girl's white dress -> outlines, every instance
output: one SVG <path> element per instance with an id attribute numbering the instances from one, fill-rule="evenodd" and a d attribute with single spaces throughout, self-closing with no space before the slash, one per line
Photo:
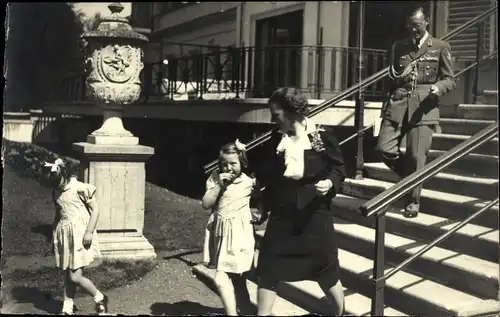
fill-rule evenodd
<path id="1" fill-rule="evenodd" d="M 56 189 L 53 192 L 54 203 L 60 214 L 60 219 L 53 233 L 53 242 L 56 264 L 60 269 L 76 269 L 87 266 L 93 261 L 95 255 L 99 253 L 99 245 L 96 231 L 94 231 L 92 245 L 88 250 L 83 247 L 83 237 L 90 219 L 90 214 L 86 206 L 90 202 L 95 200 L 95 196 L 96 188 L 92 185 L 80 182 L 75 178 L 71 178 L 69 182 L 62 190 Z"/>
<path id="2" fill-rule="evenodd" d="M 255 243 L 253 225 L 251 224 L 252 216 L 250 209 L 250 198 L 255 186 L 255 180 L 243 173 L 239 177 L 234 180 L 226 189 L 213 209 L 213 212 L 208 222 L 205 239 L 203 256 L 205 261 L 218 270 L 230 273 L 235 273 L 240 274 L 249 271 L 253 263 Z M 207 191 L 217 186 L 218 173 L 215 170 L 208 179 L 206 183 L 206 187 Z"/>

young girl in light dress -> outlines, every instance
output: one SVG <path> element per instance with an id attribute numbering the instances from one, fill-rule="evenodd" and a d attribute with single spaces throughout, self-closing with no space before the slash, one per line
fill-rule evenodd
<path id="1" fill-rule="evenodd" d="M 53 225 L 53 244 L 56 266 L 64 271 L 64 300 L 61 314 L 66 315 L 73 315 L 74 301 L 77 285 L 93 296 L 98 314 L 107 314 L 108 297 L 101 293 L 91 281 L 83 276 L 83 269 L 93 261 L 94 254 L 99 253 L 96 231 L 96 227 L 99 215 L 95 196 L 96 188 L 92 185 L 80 182 L 68 172 L 67 164 L 62 159 L 58 159 L 53 163 L 45 163 L 45 167 L 50 168 L 49 181 L 53 188 L 52 195 L 56 213 Z"/>
<path id="2" fill-rule="evenodd" d="M 219 170 L 212 173 L 206 183 L 206 192 L 202 200 L 202 207 L 207 210 L 211 209 L 212 213 L 208 222 L 204 248 L 204 260 L 216 269 L 215 282 L 220 294 L 227 315 L 234 316 L 238 314 L 237 306 L 242 314 L 251 314 L 253 308 L 248 291 L 246 281 L 246 274 L 251 268 L 253 263 L 255 243 L 253 224 L 254 219 L 250 209 L 250 199 L 253 193 L 258 193 L 255 180 L 242 171 L 248 166 L 244 145 L 237 141 L 222 147 L 219 157 Z"/>

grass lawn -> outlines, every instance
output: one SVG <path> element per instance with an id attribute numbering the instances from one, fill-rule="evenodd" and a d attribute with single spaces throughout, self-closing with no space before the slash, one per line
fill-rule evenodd
<path id="1" fill-rule="evenodd" d="M 15 292 L 28 286 L 49 294 L 60 294 L 62 290 L 61 274 L 54 266 L 50 255 L 50 228 L 54 215 L 50 189 L 43 186 L 36 180 L 23 175 L 8 165 L 4 165 L 3 186 L 2 261 L 2 293 L 3 301 L 7 301 L 13 297 L 17 299 L 23 296 Z M 147 182 L 146 189 L 145 223 L 144 235 L 154 246 L 156 251 L 171 250 L 201 249 L 203 243 L 204 229 L 208 216 L 197 200 L 186 198 Z M 87 269 L 85 274 L 104 290 L 122 286 L 132 281 L 140 279 L 157 266 L 156 261 L 125 262 L 112 260 Z M 35 262 L 33 266 L 23 265 L 24 260 L 29 258 Z"/>

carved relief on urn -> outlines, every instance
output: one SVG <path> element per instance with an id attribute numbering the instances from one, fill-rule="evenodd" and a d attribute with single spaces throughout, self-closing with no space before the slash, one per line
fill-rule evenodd
<path id="1" fill-rule="evenodd" d="M 85 65 L 87 74 L 86 84 L 87 97 L 90 101 L 107 104 L 128 104 L 138 100 L 141 90 L 140 73 L 143 68 L 143 54 L 142 45 L 148 41 L 146 37 L 132 30 L 126 19 L 117 15 L 124 9 L 120 4 L 110 4 L 109 8 L 112 13 L 109 17 L 104 18 L 96 30 L 87 33 L 82 36 L 87 42 L 86 49 L 87 60 Z"/>
<path id="2" fill-rule="evenodd" d="M 113 14 L 103 19 L 96 30 L 85 33 L 82 37 L 84 41 L 86 59 L 85 63 L 86 79 L 86 96 L 89 101 L 100 106 L 103 110 L 103 125 L 87 137 L 87 141 L 96 144 L 118 144 L 133 145 L 138 143 L 138 138 L 134 137 L 131 132 L 123 127 L 122 117 L 124 109 L 124 105 L 132 103 L 139 99 L 141 91 L 140 73 L 143 68 L 143 46 L 148 40 L 145 36 L 133 31 L 127 19 L 119 16 L 124 7 L 119 4 L 110 4 L 108 7 Z"/>

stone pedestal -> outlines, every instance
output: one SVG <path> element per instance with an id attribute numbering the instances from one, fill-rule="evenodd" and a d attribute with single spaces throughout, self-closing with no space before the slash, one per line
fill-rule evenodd
<path id="1" fill-rule="evenodd" d="M 80 179 L 97 187 L 97 198 L 100 215 L 97 227 L 99 238 L 101 254 L 102 258 L 125 259 L 151 258 L 156 257 L 154 248 L 143 235 L 144 219 L 145 184 L 145 163 L 154 153 L 154 148 L 140 145 L 124 145 L 102 144 L 105 142 L 96 142 L 97 144 L 84 142 L 73 144 L 73 149 L 79 153 L 81 165 Z"/>

